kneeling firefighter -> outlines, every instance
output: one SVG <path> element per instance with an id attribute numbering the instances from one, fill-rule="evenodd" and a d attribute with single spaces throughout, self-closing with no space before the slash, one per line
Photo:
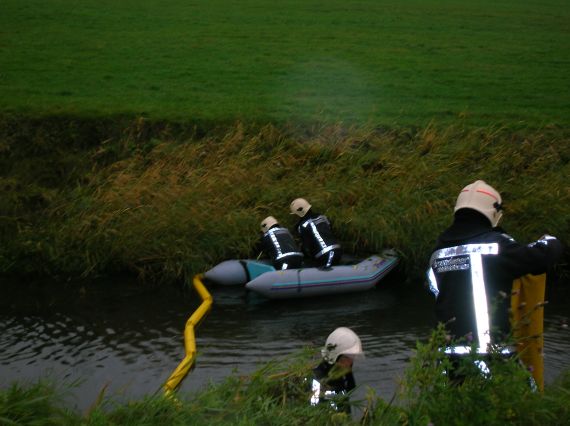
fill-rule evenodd
<path id="1" fill-rule="evenodd" d="M 313 369 L 313 374 L 310 403 L 314 405 L 321 403 L 328 403 L 333 409 L 350 413 L 349 393 L 356 387 L 354 377 L 352 373 L 353 362 L 355 357 L 363 354 L 361 341 L 357 334 L 347 327 L 339 327 L 332 332 L 326 340 L 325 346 L 321 351 L 323 360 L 317 367 Z"/>
<path id="2" fill-rule="evenodd" d="M 497 344 L 502 355 L 510 356 L 514 350 L 506 345 L 511 334 L 511 325 L 509 319 L 510 298 L 515 280 L 528 274 L 538 275 L 546 273 L 561 256 L 563 249 L 561 241 L 546 234 L 538 240 L 527 245 L 519 243 L 497 226 L 503 214 L 502 197 L 496 190 L 481 179 L 461 189 L 456 201 L 453 223 L 439 237 L 427 271 L 429 288 L 435 297 L 435 312 L 437 321 L 444 324 L 449 336 L 454 343 L 444 350 L 452 358 L 469 354 L 474 347 L 483 360 Z"/>
<path id="3" fill-rule="evenodd" d="M 272 216 L 268 216 L 262 221 L 260 226 L 262 234 L 261 241 L 262 250 L 271 258 L 274 267 L 278 270 L 285 270 L 291 268 L 301 268 L 303 259 L 303 253 L 299 250 L 295 241 L 288 229 L 280 226 L 276 219 Z"/>
<path id="4" fill-rule="evenodd" d="M 290 207 L 291 214 L 294 214 L 300 217 L 295 229 L 301 240 L 303 252 L 309 257 L 315 260 L 323 267 L 328 268 L 339 263 L 342 255 L 341 245 L 333 234 L 331 223 L 327 217 L 312 210 L 312 206 L 304 198 L 297 198 L 291 202 Z"/>

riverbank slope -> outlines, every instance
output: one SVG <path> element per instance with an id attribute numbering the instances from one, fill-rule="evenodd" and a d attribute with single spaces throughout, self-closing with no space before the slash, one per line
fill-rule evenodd
<path id="1" fill-rule="evenodd" d="M 303 126 L 244 123 L 194 123 L 155 121 L 139 117 L 118 117 L 103 119 L 80 119 L 72 117 L 35 118 L 4 114 L 0 120 L 0 233 L 4 243 L 0 249 L 0 272 L 7 275 L 44 274 L 73 277 L 89 277 L 127 271 L 154 281 L 174 281 L 202 271 L 224 259 L 255 256 L 259 220 L 271 214 L 290 228 L 294 223 L 288 212 L 289 201 L 299 196 L 309 199 L 316 209 L 328 214 L 347 252 L 366 255 L 391 246 L 400 252 L 407 277 L 420 278 L 437 234 L 450 222 L 456 194 L 464 185 L 476 179 L 484 179 L 502 192 L 506 210 L 503 225 L 520 242 L 530 241 L 548 232 L 564 240 L 570 235 L 570 190 L 567 179 L 570 174 L 570 134 L 567 129 L 553 126 L 525 131 L 500 127 L 470 128 L 463 125 L 391 128 L 321 124 Z"/>

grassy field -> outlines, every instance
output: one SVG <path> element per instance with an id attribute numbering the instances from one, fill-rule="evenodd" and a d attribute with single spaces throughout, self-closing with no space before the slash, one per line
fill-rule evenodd
<path id="1" fill-rule="evenodd" d="M 125 114 L 177 120 L 240 120 L 262 122 L 297 122 L 370 123 L 392 126 L 463 121 L 476 126 L 502 123 L 510 126 L 538 128 L 552 123 L 564 126 L 570 125 L 570 9 L 566 0 L 517 0 L 460 2 L 456 0 L 327 0 L 234 1 L 226 0 L 81 0 L 2 0 L 0 18 L 0 112 L 23 112 L 31 116 L 64 114 L 85 117 Z"/>

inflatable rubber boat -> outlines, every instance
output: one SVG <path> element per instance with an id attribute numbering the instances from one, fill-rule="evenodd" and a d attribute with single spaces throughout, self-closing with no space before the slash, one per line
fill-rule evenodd
<path id="1" fill-rule="evenodd" d="M 341 264 L 327 269 L 316 267 L 305 267 L 297 269 L 277 270 L 268 261 L 252 260 L 227 260 L 217 265 L 205 273 L 204 277 L 207 283 L 222 285 L 243 285 L 249 290 L 271 299 L 297 298 L 363 291 L 370 289 L 375 285 L 398 264 L 399 260 L 394 251 L 386 250 L 380 255 L 375 255 L 362 259 L 349 261 L 343 259 Z"/>

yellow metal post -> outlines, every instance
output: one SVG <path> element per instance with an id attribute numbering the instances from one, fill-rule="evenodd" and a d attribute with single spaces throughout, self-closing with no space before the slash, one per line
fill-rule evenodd
<path id="1" fill-rule="evenodd" d="M 544 343 L 543 326 L 545 286 L 546 280 L 546 274 L 540 275 L 527 275 L 514 281 L 513 286 L 513 293 L 511 299 L 511 305 L 513 328 L 513 333 L 517 343 L 517 351 L 524 364 L 530 369 L 539 390 L 543 392 L 544 386 L 544 360 L 543 347 Z"/>
<path id="2" fill-rule="evenodd" d="M 171 375 L 164 385 L 165 394 L 169 396 L 177 389 L 181 382 L 186 376 L 194 363 L 196 355 L 195 328 L 210 310 L 214 300 L 202 282 L 202 275 L 200 274 L 193 277 L 193 286 L 203 301 L 200 305 L 187 321 L 185 326 L 184 335 L 185 357 Z"/>

